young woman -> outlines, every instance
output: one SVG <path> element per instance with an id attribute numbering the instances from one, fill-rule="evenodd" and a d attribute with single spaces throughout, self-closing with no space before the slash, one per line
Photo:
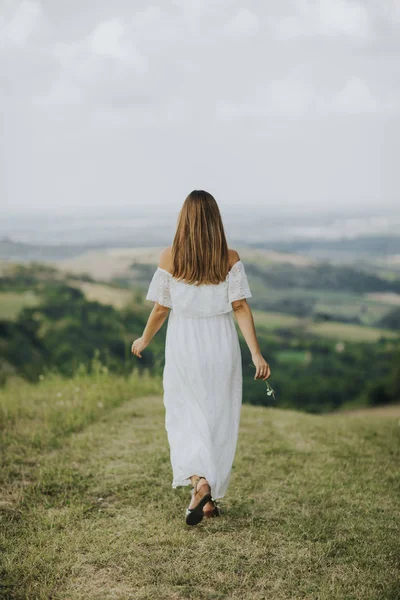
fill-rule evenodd
<path id="1" fill-rule="evenodd" d="M 204 518 L 220 515 L 216 500 L 224 497 L 229 483 L 237 442 L 242 400 L 242 360 L 234 315 L 250 351 L 256 370 L 255 379 L 267 379 L 270 375 L 270 367 L 261 354 L 255 330 L 252 313 L 246 299 L 252 296 L 243 264 L 237 252 L 228 248 L 219 208 L 213 196 L 204 191 L 193 191 L 186 199 L 180 211 L 172 247 L 165 248 L 161 253 L 159 263 L 150 283 L 146 299 L 155 302 L 142 336 L 132 343 L 132 353 L 139 357 L 169 315 L 166 338 L 163 380 L 165 415 L 165 425 L 168 437 L 173 475 L 172 488 L 192 484 L 192 498 L 185 514 L 186 523 L 194 526 Z"/>

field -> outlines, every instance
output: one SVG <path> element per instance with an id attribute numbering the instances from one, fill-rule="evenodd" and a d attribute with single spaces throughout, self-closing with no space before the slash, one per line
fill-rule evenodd
<path id="1" fill-rule="evenodd" d="M 275 331 L 288 328 L 304 333 L 310 333 L 326 339 L 331 338 L 346 341 L 374 342 L 383 337 L 397 339 L 399 333 L 377 328 L 336 322 L 314 323 L 309 319 L 281 313 L 253 309 L 255 324 L 269 331 Z M 85 295 L 88 300 L 95 300 L 103 304 L 109 304 L 119 309 L 129 304 L 134 305 L 134 293 L 129 290 L 94 282 L 72 282 L 69 284 L 80 289 Z M 4 292 L 0 294 L 0 318 L 13 320 L 24 306 L 35 306 L 39 300 L 34 294 L 29 292 L 24 293 Z"/>
<path id="2" fill-rule="evenodd" d="M 105 281 L 109 281 L 116 277 L 123 276 L 129 274 L 130 266 L 135 262 L 142 264 L 157 264 L 162 247 L 150 247 L 148 248 L 113 248 L 96 251 L 90 251 L 77 257 L 69 259 L 54 261 L 54 266 L 68 273 L 81 274 L 87 274 L 96 279 Z"/>
<path id="3" fill-rule="evenodd" d="M 250 274 L 250 281 L 253 297 L 250 302 L 254 311 L 256 323 L 270 331 L 291 327 L 303 334 L 311 334 L 322 338 L 349 341 L 374 342 L 383 337 L 398 337 L 397 333 L 379 328 L 380 320 L 400 303 L 400 295 L 393 292 L 357 293 L 341 288 L 338 282 L 338 289 L 326 288 L 317 279 L 314 283 L 316 287 L 307 287 L 307 269 L 317 267 L 318 261 L 299 255 L 268 250 L 240 247 L 239 252 L 251 274 L 251 266 L 259 268 L 264 275 Z M 158 260 L 161 247 L 112 248 L 87 252 L 79 256 L 53 262 L 57 269 L 52 276 L 55 280 L 62 281 L 83 291 L 89 301 L 93 300 L 121 309 L 127 306 L 133 307 L 143 303 L 143 298 Z M 30 290 L 20 294 L 11 289 L 0 293 L 0 319 L 14 319 L 22 307 L 34 305 L 41 299 Z M 0 265 L 3 274 L 10 273 L 10 265 L 6 263 Z M 295 285 L 293 279 L 293 267 L 298 277 Z M 326 322 L 321 321 L 320 315 L 328 317 Z M 340 280 L 340 269 L 336 274 Z"/>
<path id="4" fill-rule="evenodd" d="M 129 270 L 131 264 L 137 262 L 141 264 L 155 265 L 157 264 L 162 247 L 155 246 L 153 247 L 113 248 L 96 251 L 91 251 L 76 257 L 64 260 L 57 260 L 53 265 L 67 272 L 78 274 L 88 274 L 96 279 L 107 280 L 126 274 Z M 305 266 L 315 263 L 313 260 L 296 254 L 282 253 L 266 250 L 257 250 L 246 248 L 240 248 L 240 254 L 243 260 L 248 260 L 257 264 L 287 263 L 299 266 Z"/>
<path id="5" fill-rule="evenodd" d="M 281 328 L 291 328 L 303 333 L 311 333 L 322 338 L 331 338 L 346 341 L 357 341 L 374 342 L 382 337 L 391 338 L 397 338 L 399 333 L 372 327 L 350 324 L 333 322 L 319 323 L 314 323 L 309 319 L 281 313 L 254 309 L 253 313 L 256 326 L 260 326 L 270 331 L 275 331 Z M 69 284 L 80 289 L 89 301 L 97 301 L 103 304 L 109 304 L 118 309 L 134 304 L 134 291 L 127 289 L 122 289 L 116 286 L 98 282 L 69 281 Z M 40 300 L 34 293 L 28 291 L 23 293 L 5 292 L 0 293 L 0 318 L 13 320 L 23 307 L 35 306 Z"/>
<path id="6" fill-rule="evenodd" d="M 270 331 L 275 331 L 281 329 L 289 329 L 296 330 L 303 333 L 311 333 L 325 339 L 330 338 L 347 341 L 373 342 L 378 340 L 382 337 L 395 339 L 399 337 L 398 332 L 392 332 L 387 330 L 345 323 L 329 322 L 316 323 L 306 318 L 301 318 L 290 315 L 265 311 L 255 310 L 253 312 L 256 327 L 260 326 Z"/>
<path id="7" fill-rule="evenodd" d="M 221 516 L 189 529 L 184 522 L 184 511 L 189 501 L 189 488 L 171 489 L 171 475 L 160 380 L 134 374 L 128 378 L 111 376 L 100 366 L 92 377 L 83 372 L 70 379 L 48 376 L 35 385 L 12 379 L 0 392 L 3 468 L 1 486 L 2 547 L 0 595 L 7 600 L 130 600 L 227 599 L 244 600 L 396 600 L 400 597 L 399 556 L 399 414 L 388 411 L 316 416 L 291 411 L 243 405 L 238 447 L 227 496 L 220 502 Z"/>
<path id="8" fill-rule="evenodd" d="M 122 289 L 117 287 L 95 282 L 75 282 L 70 284 L 80 289 L 89 301 L 97 301 L 103 304 L 108 304 L 113 306 L 118 309 L 125 307 L 128 304 L 132 303 L 134 295 L 132 290 Z"/>
<path id="9" fill-rule="evenodd" d="M 6 319 L 13 320 L 18 314 L 23 307 L 34 306 L 37 304 L 38 300 L 37 295 L 29 290 L 23 293 L 11 292 L 0 292 L 0 319 Z"/>

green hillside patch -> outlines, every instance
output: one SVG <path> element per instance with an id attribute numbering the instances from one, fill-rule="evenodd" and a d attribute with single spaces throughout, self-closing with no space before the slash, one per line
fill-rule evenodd
<path id="1" fill-rule="evenodd" d="M 306 365 L 310 362 L 310 353 L 306 351 L 298 350 L 283 350 L 285 351 L 278 352 L 276 357 L 278 364 L 283 364 L 287 363 L 291 364 Z"/>
<path id="2" fill-rule="evenodd" d="M 32 307 L 37 305 L 39 301 L 38 297 L 33 291 L 18 292 L 6 291 L 4 292 L 0 292 L 0 319 L 8 319 L 12 320 L 16 318 L 21 309 L 27 307 Z"/>
<path id="3" fill-rule="evenodd" d="M 324 338 L 331 338 L 348 341 L 361 342 L 375 342 L 382 338 L 395 339 L 399 337 L 399 333 L 397 332 L 371 327 L 362 326 L 344 323 L 327 322 L 323 323 L 314 323 L 309 327 L 309 331 L 314 334 Z"/>
<path id="4" fill-rule="evenodd" d="M 94 282 L 76 281 L 78 282 L 69 282 L 69 284 L 76 287 L 82 291 L 88 301 L 96 301 L 106 305 L 111 305 L 118 309 L 123 308 L 132 302 L 134 298 L 134 294 L 132 290 L 120 288 L 120 287 Z"/>
<path id="5" fill-rule="evenodd" d="M 259 325 L 268 330 L 273 331 L 279 328 L 301 327 L 304 322 L 304 319 L 291 315 L 281 313 L 277 312 L 271 312 L 254 309 L 252 310 L 256 326 Z"/>
<path id="6" fill-rule="evenodd" d="M 141 382 L 100 373 L 95 378 L 82 375 L 80 385 L 57 378 L 41 381 L 38 387 L 23 383 L 16 407 L 12 404 L 15 388 L 7 385 L 0 393 L 3 418 L 3 454 L 5 458 L 0 503 L 2 520 L 0 577 L 3 597 L 14 600 L 41 600 L 176 599 L 307 600 L 397 600 L 400 591 L 399 568 L 399 481 L 400 425 L 398 417 L 370 414 L 316 416 L 292 411 L 243 405 L 237 452 L 227 495 L 220 502 L 221 516 L 190 528 L 184 524 L 184 511 L 189 502 L 189 487 L 173 490 L 162 395 L 139 396 Z M 81 426 L 69 431 L 61 428 L 57 444 L 49 442 L 56 413 L 63 423 L 63 410 Z M 74 387 L 81 387 L 80 402 L 73 404 Z M 41 443 L 33 444 L 30 426 Z M 56 403 L 61 399 L 69 402 L 67 407 Z M 81 418 L 80 414 L 93 414 L 93 418 Z M 154 394 L 148 386 L 142 393 Z"/>
<path id="7" fill-rule="evenodd" d="M 399 332 L 385 329 L 332 321 L 320 322 L 315 322 L 308 318 L 302 318 L 275 312 L 270 312 L 258 310 L 253 310 L 253 313 L 256 326 L 260 326 L 269 331 L 276 331 L 280 329 L 289 329 L 300 334 L 308 333 L 326 339 L 338 339 L 343 341 L 358 342 L 374 342 L 382 338 L 393 339 L 399 339 Z"/>

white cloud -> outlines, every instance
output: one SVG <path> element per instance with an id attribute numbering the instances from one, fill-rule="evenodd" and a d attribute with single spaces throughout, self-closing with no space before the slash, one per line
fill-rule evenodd
<path id="1" fill-rule="evenodd" d="M 280 37 L 286 38 L 317 37 L 333 37 L 342 36 L 359 39 L 365 39 L 371 35 L 371 24 L 367 7 L 359 2 L 344 0 L 298 0 L 295 5 L 297 9 L 297 14 L 284 17 L 275 21 L 272 25 Z"/>
<path id="2" fill-rule="evenodd" d="M 255 33 L 259 28 L 260 25 L 259 18 L 255 13 L 250 10 L 246 8 L 241 8 L 233 18 L 226 25 L 225 29 L 229 34 L 238 35 L 243 35 Z"/>
<path id="3" fill-rule="evenodd" d="M 393 157 L 399 153 L 400 80 L 395 76 L 400 57 L 399 34 L 400 19 L 395 0 L 263 0 L 179 0 L 123 2 L 68 0 L 0 0 L 0 41 L 1 103 L 5 115 L 0 147 L 6 171 L 15 172 L 15 187 L 0 177 L 0 188 L 17 204 L 28 198 L 49 207 L 54 197 L 51 189 L 59 184 L 59 175 L 66 183 L 65 195 L 105 203 L 130 189 L 133 163 L 138 194 L 148 198 L 160 182 L 179 186 L 182 177 L 203 176 L 202 169 L 209 169 L 210 181 L 222 190 L 230 180 L 244 189 L 255 175 L 252 191 L 258 195 L 266 161 L 271 163 L 279 193 L 283 176 L 289 194 L 300 198 L 298 179 L 284 177 L 291 167 L 299 176 L 312 163 L 316 166 L 302 197 L 305 201 L 314 185 L 315 199 L 308 202 L 316 207 L 327 187 L 335 200 L 345 188 L 350 198 L 357 190 L 361 199 L 398 194 L 398 179 Z M 31 170 L 34 160 L 35 182 L 17 175 Z M 361 185 L 377 165 L 375 188 L 370 179 L 365 186 Z M 89 152 L 96 166 L 92 173 L 84 162 Z M 346 173 L 346 181 L 336 176 L 338 160 Z M 37 149 L 33 156 L 27 155 L 31 145 Z M 151 178 L 154 167 L 161 176 Z M 332 164 L 332 179 L 326 162 Z M 320 190 L 314 180 L 320 176 Z M 239 170 L 245 162 L 247 171 Z"/>
<path id="4" fill-rule="evenodd" d="M 313 89 L 303 81 L 299 79 L 286 78 L 274 81 L 270 84 L 267 96 L 267 103 L 266 105 L 268 113 L 285 116 L 300 116 L 305 114 L 308 110 L 312 109 L 312 106 L 315 101 L 316 95 Z"/>
<path id="5" fill-rule="evenodd" d="M 147 63 L 143 56 L 138 53 L 133 44 L 129 39 L 129 33 L 120 19 L 112 19 L 112 20 L 100 23 L 96 27 L 84 42 L 83 46 L 84 50 L 90 49 L 93 54 L 119 60 L 132 64 L 139 70 L 146 70 Z"/>
<path id="6" fill-rule="evenodd" d="M 328 34 L 341 34 L 353 37 L 368 37 L 371 32 L 369 17 L 366 6 L 360 3 L 354 1 L 340 0 L 320 0 L 319 5 L 319 20 L 322 30 Z"/>
<path id="7" fill-rule="evenodd" d="M 138 52 L 131 38 L 131 33 L 120 19 L 112 19 L 100 23 L 85 37 L 80 40 L 70 43 L 56 43 L 53 48 L 53 54 L 64 68 L 70 68 L 76 71 L 85 70 L 85 72 L 90 69 L 91 64 L 102 59 L 110 59 L 125 63 L 142 72 L 147 71 L 147 61 L 145 57 Z"/>
<path id="8" fill-rule="evenodd" d="M 134 22 L 136 26 L 141 27 L 145 27 L 152 24 L 156 22 L 161 18 L 162 14 L 161 10 L 159 6 L 149 6 L 144 9 L 136 13 L 134 17 Z"/>
<path id="9" fill-rule="evenodd" d="M 33 104 L 38 107 L 41 107 L 47 110 L 55 107 L 59 107 L 63 108 L 67 106 L 71 107 L 72 106 L 78 107 L 83 104 L 84 98 L 82 92 L 78 86 L 74 85 L 65 78 L 60 78 L 53 83 L 50 90 L 45 93 L 38 93 L 33 99 Z"/>
<path id="10" fill-rule="evenodd" d="M 367 84 L 362 80 L 356 77 L 349 79 L 333 100 L 333 108 L 347 114 L 354 114 L 367 113 L 376 111 L 378 107 L 376 99 L 371 92 Z"/>
<path id="11" fill-rule="evenodd" d="M 233 120 L 244 118 L 260 119 L 270 116 L 299 117 L 315 109 L 317 97 L 315 91 L 306 83 L 300 79 L 288 77 L 287 78 L 272 81 L 265 89 L 261 88 L 248 97 L 237 103 L 225 102 L 217 104 L 217 115 L 223 120 Z"/>
<path id="12" fill-rule="evenodd" d="M 398 115 L 400 111 L 400 105 L 397 94 L 381 91 L 379 99 L 374 95 L 369 86 L 363 79 L 354 76 L 348 79 L 341 89 L 335 92 L 320 89 L 301 78 L 294 75 L 272 81 L 265 87 L 254 91 L 251 95 L 234 102 L 219 102 L 216 106 L 216 115 L 223 121 L 237 121 L 244 119 L 262 120 L 269 117 L 294 118 L 300 120 L 306 116 L 311 117 L 315 116 L 329 118 L 347 115 L 385 114 Z"/>
<path id="13" fill-rule="evenodd" d="M 53 46 L 52 54 L 61 67 L 57 78 L 53 82 L 51 87 L 37 98 L 37 103 L 41 105 L 68 106 L 78 106 L 88 100 L 93 101 L 98 105 L 133 103 L 136 94 L 141 95 L 139 80 L 147 75 L 148 67 L 147 60 L 136 48 L 131 38 L 130 32 L 120 19 L 113 19 L 97 24 L 89 34 L 81 39 L 70 43 L 58 43 Z"/>
<path id="14" fill-rule="evenodd" d="M 174 4 L 180 7 L 187 22 L 192 32 L 198 31 L 200 19 L 202 15 L 204 8 L 204 0 L 175 0 Z"/>
<path id="15" fill-rule="evenodd" d="M 124 60 L 127 56 L 126 48 L 124 46 L 122 39 L 125 32 L 125 28 L 120 19 L 112 19 L 112 20 L 100 23 L 92 32 L 89 37 L 89 42 L 92 52 L 96 54 Z"/>
<path id="16" fill-rule="evenodd" d="M 3 23 L 0 32 L 0 39 L 2 39 L 17 44 L 23 44 L 38 30 L 42 17 L 42 9 L 40 4 L 32 0 L 25 0 L 19 4 L 9 20 L 8 21 L 3 17 Z"/>

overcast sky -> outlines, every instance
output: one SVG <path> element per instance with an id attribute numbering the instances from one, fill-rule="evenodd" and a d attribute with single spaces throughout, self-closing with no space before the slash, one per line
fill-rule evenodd
<path id="1" fill-rule="evenodd" d="M 0 198 L 10 211 L 109 208 L 181 204 L 192 188 L 208 189 L 223 206 L 260 206 L 259 210 L 311 210 L 320 213 L 335 210 L 390 212 L 399 203 L 400 109 L 400 2 L 395 0 L 167 0 L 152 3 L 139 0 L 0 0 Z"/>

